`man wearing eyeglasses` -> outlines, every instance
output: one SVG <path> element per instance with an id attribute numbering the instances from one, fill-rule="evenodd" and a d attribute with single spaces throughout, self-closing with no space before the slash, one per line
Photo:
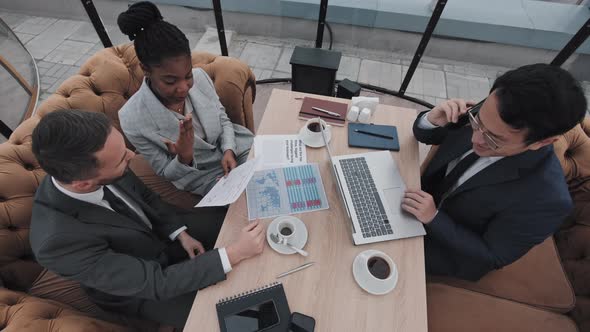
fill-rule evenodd
<path id="1" fill-rule="evenodd" d="M 426 226 L 425 248 L 426 268 L 428 274 L 452 276 L 469 280 L 477 280 L 489 272 L 512 263 L 556 231 L 573 206 L 563 172 L 552 146 L 559 136 L 577 125 L 585 116 L 587 103 L 579 83 L 565 70 L 544 63 L 524 66 L 508 72 L 497 78 L 488 97 L 477 105 L 457 98 L 439 104 L 431 110 L 420 114 L 414 124 L 414 136 L 422 143 L 440 146 L 421 176 L 422 190 L 407 190 L 401 206 Z"/>

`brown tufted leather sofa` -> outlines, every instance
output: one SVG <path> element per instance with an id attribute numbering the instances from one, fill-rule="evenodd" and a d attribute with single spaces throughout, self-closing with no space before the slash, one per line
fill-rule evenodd
<path id="1" fill-rule="evenodd" d="M 582 123 L 560 137 L 554 144 L 554 150 L 561 163 L 575 207 L 572 216 L 565 221 L 561 229 L 553 236 L 535 247 L 519 260 L 504 268 L 490 273 L 475 283 L 451 278 L 429 277 L 427 289 L 429 322 L 430 331 L 577 331 L 590 331 L 590 137 L 590 118 L 586 117 Z M 422 171 L 436 150 L 433 148 L 422 166 Z M 569 317 L 573 318 L 575 325 Z"/>
<path id="2" fill-rule="evenodd" d="M 83 65 L 78 73 L 68 79 L 39 107 L 34 115 L 18 126 L 7 142 L 0 145 L 0 287 L 0 331 L 125 331 L 129 328 L 93 318 L 88 316 L 100 310 L 86 299 L 76 298 L 68 303 L 62 303 L 62 298 L 56 298 L 56 294 L 71 297 L 81 292 L 78 285 L 64 280 L 45 270 L 34 261 L 28 239 L 33 195 L 45 174 L 40 168 L 31 151 L 31 133 L 41 117 L 50 112 L 60 109 L 78 109 L 104 113 L 110 118 L 116 128 L 120 129 L 117 113 L 126 100 L 137 91 L 143 81 L 143 73 L 140 67 L 132 44 L 125 44 L 99 51 Z M 235 59 L 204 53 L 192 53 L 193 66 L 203 68 L 213 80 L 217 92 L 231 120 L 254 131 L 252 107 L 255 96 L 255 77 L 247 65 Z M 156 175 L 141 156 L 137 156 L 129 166 L 150 187 L 161 194 L 165 200 L 183 207 L 190 208 L 196 204 L 198 197 L 175 189 L 173 185 Z"/>
<path id="3" fill-rule="evenodd" d="M 582 332 L 590 331 L 590 179 L 590 119 L 586 118 L 582 124 L 564 135 L 559 141 L 554 144 L 556 154 L 559 156 L 564 169 L 574 204 L 574 211 L 572 215 L 564 224 L 555 237 L 564 268 L 572 284 L 576 299 L 574 308 L 569 314 L 576 322 Z"/>

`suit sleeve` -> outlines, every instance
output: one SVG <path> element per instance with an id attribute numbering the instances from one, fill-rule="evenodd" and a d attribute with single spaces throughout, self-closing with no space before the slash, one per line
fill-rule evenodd
<path id="1" fill-rule="evenodd" d="M 45 240 L 38 248 L 36 258 L 40 264 L 64 277 L 77 281 L 86 286 L 112 295 L 132 297 L 155 300 L 165 300 L 200 289 L 226 279 L 218 250 L 209 251 L 192 259 L 163 268 L 158 262 L 139 258 L 115 252 L 110 249 L 106 240 L 96 236 L 87 236 L 79 234 L 60 233 Z"/>
<path id="2" fill-rule="evenodd" d="M 434 219 L 427 227 L 429 235 L 439 244 L 438 253 L 427 253 L 427 261 L 430 255 L 449 257 L 454 261 L 456 270 L 452 274 L 460 278 L 470 280 L 477 280 L 487 273 L 512 263 L 525 254 L 534 246 L 542 242 L 554 232 L 572 209 L 570 196 L 555 200 L 544 200 L 540 197 L 532 197 L 530 201 L 535 203 L 526 205 L 519 201 L 504 211 L 497 214 L 489 224 L 483 236 L 477 234 L 457 223 L 452 219 L 444 211 L 440 210 Z M 429 271 L 434 274 L 448 274 L 444 271 Z"/>
<path id="3" fill-rule="evenodd" d="M 224 107 L 221 103 L 215 89 L 215 87 L 210 77 L 201 69 L 202 76 L 207 80 L 208 85 L 211 89 L 210 93 L 211 97 L 214 101 L 217 111 L 219 112 L 220 122 L 222 129 L 222 133 L 220 137 L 220 146 L 222 151 L 232 150 L 236 153 L 237 146 L 236 148 L 235 134 L 233 124 L 227 115 Z"/>
<path id="4" fill-rule="evenodd" d="M 155 218 L 151 219 L 152 224 L 154 231 L 158 234 L 160 238 L 169 238 L 170 235 L 185 225 L 183 217 L 190 214 L 190 211 L 182 209 L 166 202 L 161 199 L 160 195 L 150 189 L 134 174 L 131 171 L 129 175 L 133 178 L 133 184 L 135 187 L 137 192 L 148 206 L 158 214 L 159 218 Z"/>
<path id="5" fill-rule="evenodd" d="M 424 111 L 419 114 L 415 121 L 413 125 L 413 132 L 415 137 L 419 142 L 430 145 L 437 145 L 441 144 L 446 137 L 448 132 L 448 129 L 444 127 L 439 127 L 432 129 L 425 129 L 420 127 L 419 125 L 421 117 L 425 115 L 428 111 Z"/>

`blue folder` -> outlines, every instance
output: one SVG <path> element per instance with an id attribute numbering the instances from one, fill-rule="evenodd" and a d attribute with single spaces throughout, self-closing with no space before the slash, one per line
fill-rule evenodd
<path id="1" fill-rule="evenodd" d="M 396 127 L 394 126 L 353 123 L 348 123 L 348 145 L 351 147 L 357 147 L 384 150 L 388 150 L 399 151 L 400 147 Z M 355 129 L 394 137 L 392 139 L 386 138 L 355 132 Z"/>

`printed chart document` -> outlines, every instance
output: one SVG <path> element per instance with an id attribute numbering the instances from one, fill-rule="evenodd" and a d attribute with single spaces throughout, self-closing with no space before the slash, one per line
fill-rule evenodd
<path id="1" fill-rule="evenodd" d="M 329 208 L 321 177 L 319 170 L 318 164 L 303 164 L 279 168 L 262 170 L 255 172 L 246 189 L 249 221 L 258 218 L 267 218 L 281 215 L 301 213 L 320 210 Z"/>
<path id="2" fill-rule="evenodd" d="M 306 153 L 306 148 L 303 142 L 299 139 L 298 135 L 260 135 L 255 137 L 254 142 L 254 148 L 256 157 L 260 159 L 259 169 L 264 169 L 273 168 L 295 164 L 303 164 L 307 162 Z"/>
<path id="3" fill-rule="evenodd" d="M 195 207 L 222 206 L 230 204 L 237 200 L 246 187 L 253 175 L 259 162 L 259 158 L 255 158 L 248 161 L 232 170 L 227 177 L 221 178 L 213 188 L 209 192 Z"/>

